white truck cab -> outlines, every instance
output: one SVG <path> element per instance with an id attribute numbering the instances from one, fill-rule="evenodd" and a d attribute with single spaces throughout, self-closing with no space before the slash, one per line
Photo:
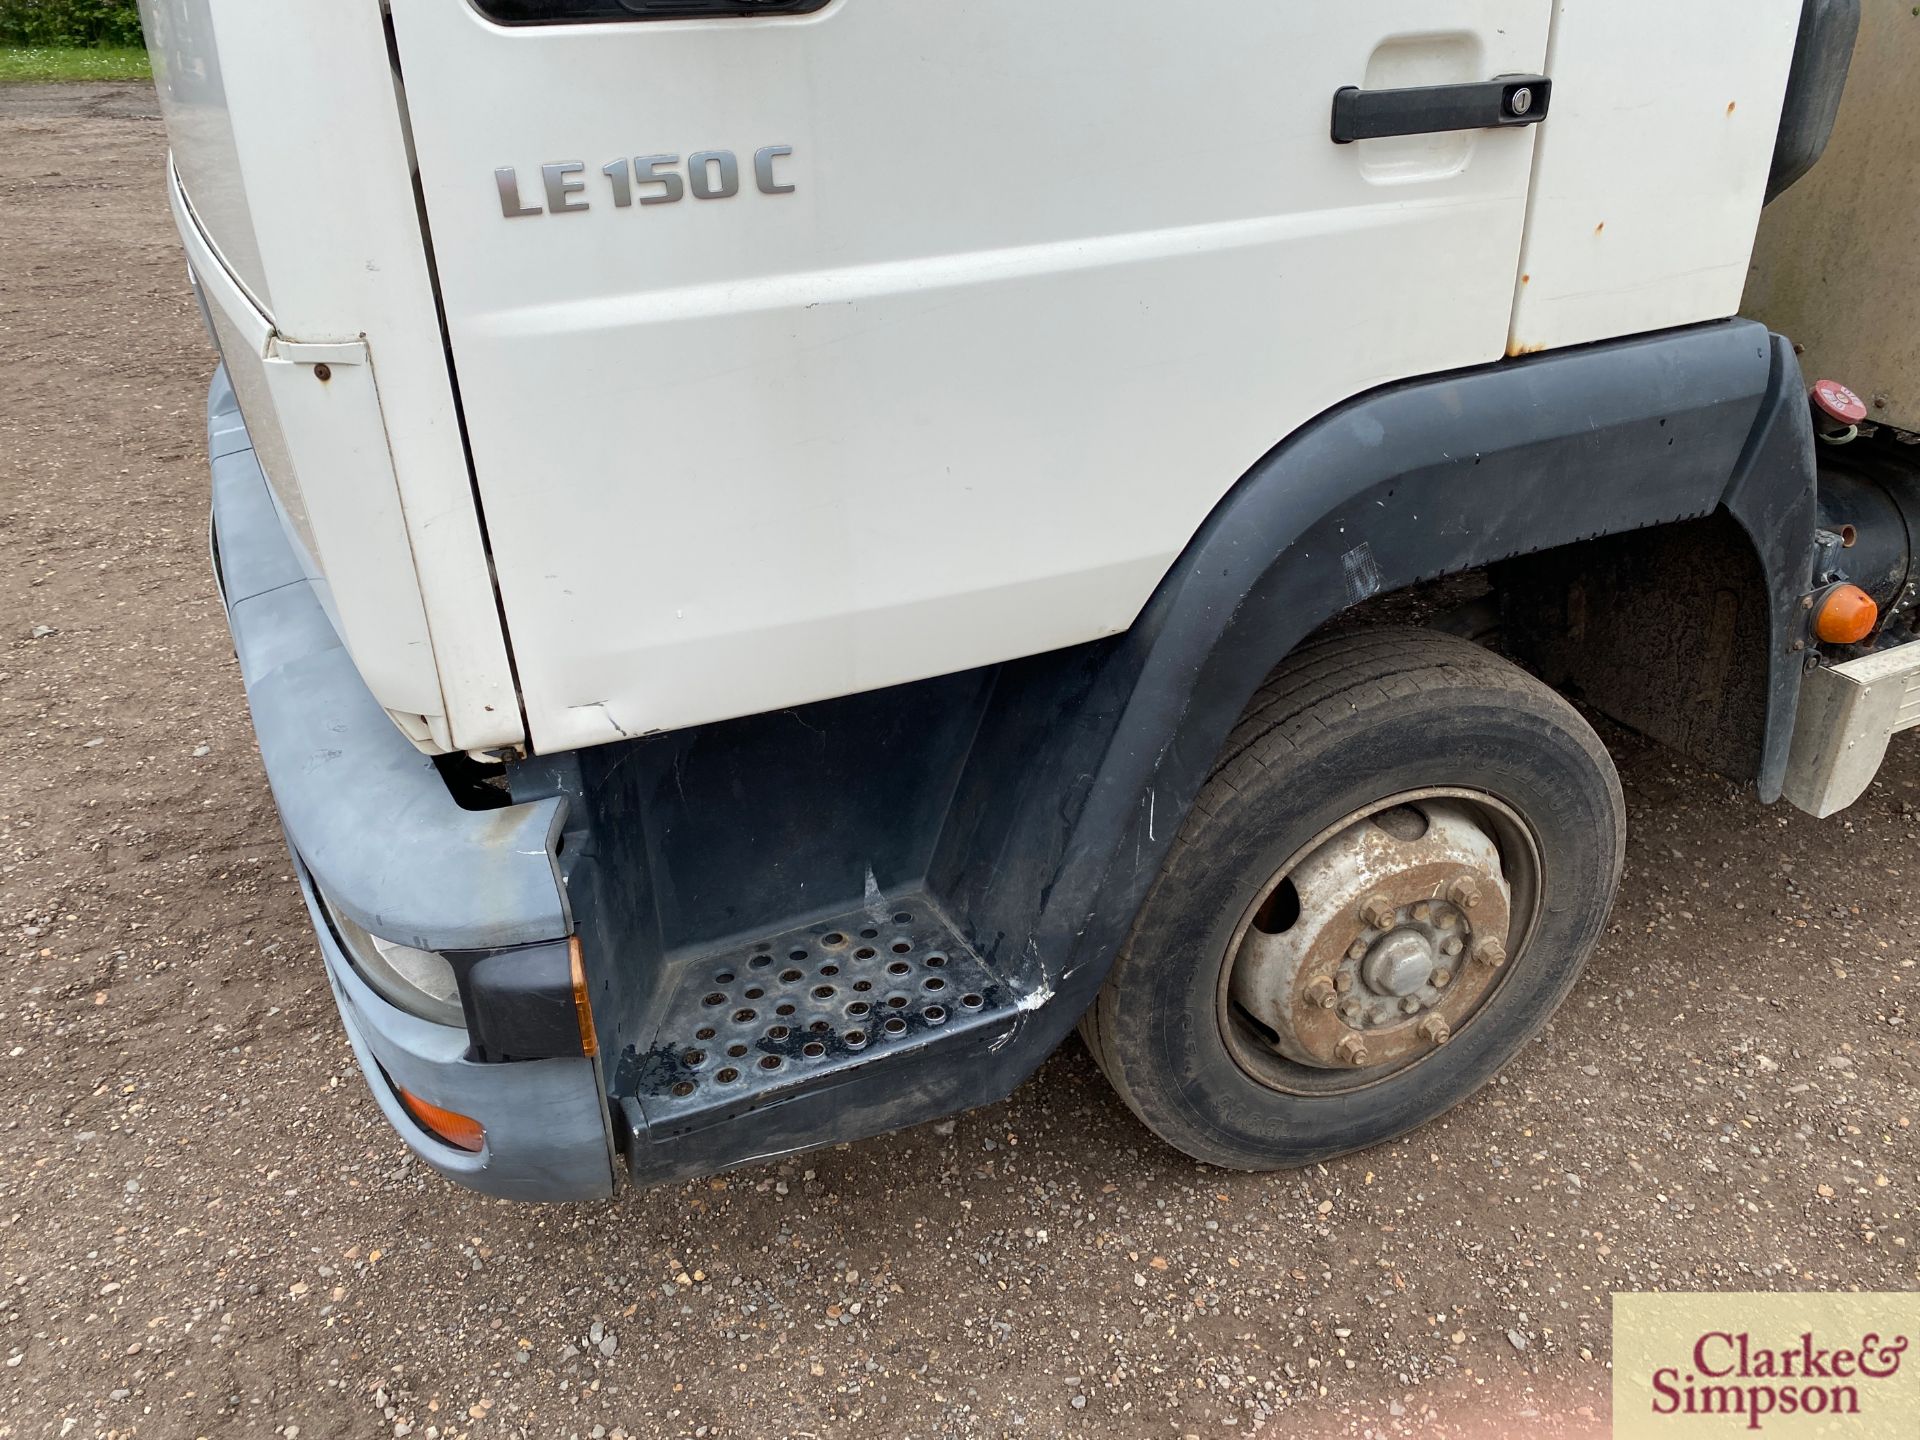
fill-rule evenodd
<path id="1" fill-rule="evenodd" d="M 173 151 L 173 209 L 221 360 L 210 406 L 216 559 L 265 759 L 349 1034 L 386 1113 L 430 1164 L 490 1192 L 551 1200 L 714 1170 L 929 1119 L 1009 1092 L 1078 1024 L 1127 1103 L 1162 1137 L 1204 1160 L 1250 1168 L 1306 1163 L 1403 1133 L 1478 1088 L 1550 1014 L 1599 936 L 1618 879 L 1624 813 L 1605 747 L 1562 693 L 1778 797 L 1831 808 L 1834 721 L 1807 720 L 1806 676 L 1868 659 L 1905 676 L 1898 593 L 1829 543 L 1815 445 L 1836 437 L 1785 340 L 1739 314 L 1765 202 L 1818 158 L 1840 101 L 1859 8 L 1835 0 L 1372 0 L 1360 6 L 739 0 L 143 0 Z M 1906 433 L 1887 416 L 1849 436 L 1895 467 Z"/>

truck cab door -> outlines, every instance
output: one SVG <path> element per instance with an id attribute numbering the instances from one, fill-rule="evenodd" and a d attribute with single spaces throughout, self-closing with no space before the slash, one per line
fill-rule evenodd
<path id="1" fill-rule="evenodd" d="M 549 751 L 762 711 L 1046 651 L 1125 630 L 1212 507 L 1263 453 L 1314 415 L 1380 383 L 1498 359 L 1506 345 L 1528 194 L 1533 128 L 1502 123 L 1334 143 L 1334 95 L 1537 75 L 1545 65 L 1552 0 L 1369 0 L 1365 3 L 1172 5 L 1092 0 L 838 0 L 807 15 L 506 24 L 486 15 L 561 14 L 568 0 L 392 0 L 394 33 L 455 367 L 506 617 L 535 744 Z"/>

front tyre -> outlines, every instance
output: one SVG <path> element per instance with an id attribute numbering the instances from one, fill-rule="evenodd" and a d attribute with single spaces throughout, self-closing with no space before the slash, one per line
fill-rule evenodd
<path id="1" fill-rule="evenodd" d="M 1291 656 L 1254 698 L 1188 818 L 1082 1031 L 1098 1063 L 1130 1108 L 1163 1139 L 1198 1160 L 1254 1171 L 1312 1163 L 1389 1140 L 1438 1116 L 1482 1086 L 1534 1035 L 1569 991 L 1600 934 L 1617 888 L 1623 860 L 1624 805 L 1616 773 L 1598 737 L 1572 707 L 1520 669 L 1463 640 L 1422 630 L 1381 629 L 1314 640 Z"/>

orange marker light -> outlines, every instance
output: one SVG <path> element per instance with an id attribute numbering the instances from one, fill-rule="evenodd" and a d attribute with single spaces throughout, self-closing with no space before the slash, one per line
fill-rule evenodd
<path id="1" fill-rule="evenodd" d="M 1877 602 L 1858 586 L 1843 584 L 1832 589 L 1820 603 L 1815 619 L 1815 632 L 1821 641 L 1828 644 L 1847 645 L 1858 643 L 1873 632 L 1879 617 Z"/>
<path id="2" fill-rule="evenodd" d="M 480 1122 L 462 1114 L 431 1104 L 396 1084 L 395 1089 L 409 1113 L 421 1126 L 446 1143 L 462 1150 L 477 1153 L 484 1147 L 485 1131 Z"/>
<path id="3" fill-rule="evenodd" d="M 570 941 L 572 986 L 584 1056 L 591 1058 L 597 1055 L 597 1034 L 592 1014 L 580 940 L 575 936 Z"/>

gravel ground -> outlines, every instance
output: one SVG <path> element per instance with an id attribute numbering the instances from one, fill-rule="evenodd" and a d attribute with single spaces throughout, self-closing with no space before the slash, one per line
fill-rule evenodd
<path id="1" fill-rule="evenodd" d="M 163 199 L 161 126 L 144 87 L 0 88 L 0 720 L 13 737 L 0 777 L 0 1436 L 1133 1436 L 1601 1434 L 1607 1421 L 1610 1292 L 1639 1289 L 1913 1289 L 1915 907 L 1909 899 L 1920 747 L 1900 743 L 1877 789 L 1844 817 L 1822 824 L 1751 798 L 1614 731 L 1633 821 L 1626 890 L 1606 941 L 1566 1010 L 1498 1084 L 1426 1132 L 1346 1162 L 1273 1178 L 1223 1174 L 1174 1156 L 1139 1129 L 1074 1042 L 1004 1106 L 762 1170 L 565 1209 L 517 1208 L 459 1192 L 408 1160 L 355 1073 L 289 874 L 205 556 L 204 386 L 210 367 Z"/>

